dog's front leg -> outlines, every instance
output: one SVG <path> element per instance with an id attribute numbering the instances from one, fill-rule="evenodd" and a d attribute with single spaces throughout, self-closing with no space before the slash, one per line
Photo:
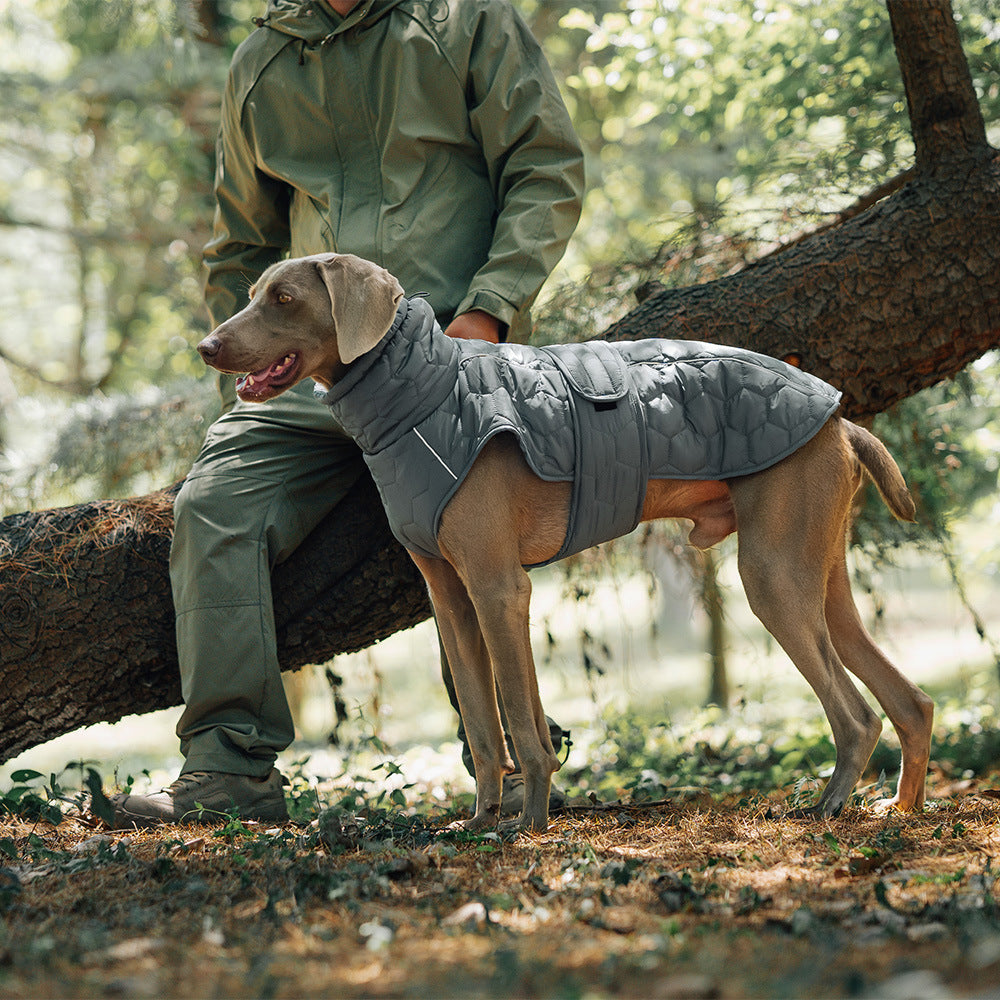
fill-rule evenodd
<path id="1" fill-rule="evenodd" d="M 451 565 L 443 559 L 433 559 L 410 553 L 427 583 L 441 638 L 450 666 L 476 776 L 476 805 L 474 817 L 460 825 L 469 830 L 493 829 L 499 820 L 503 775 L 513 770 L 501 724 L 493 671 L 475 610 L 464 585 Z"/>
<path id="2" fill-rule="evenodd" d="M 464 566 L 469 594 L 473 603 L 493 666 L 507 718 L 507 723 L 525 782 L 525 794 L 522 812 L 517 824 L 520 828 L 542 831 L 547 827 L 551 777 L 559 766 L 552 744 L 539 693 L 529 633 L 529 607 L 531 587 L 528 575 L 519 564 L 511 563 L 505 566 L 495 560 L 482 560 L 491 570 L 481 573 L 479 560 L 474 567 Z"/>
<path id="3" fill-rule="evenodd" d="M 565 533 L 570 501 L 570 483 L 544 483 L 531 471 L 514 436 L 501 434 L 488 441 L 463 483 L 442 514 L 438 535 L 439 547 L 460 578 L 473 605 L 503 703 L 508 731 L 524 778 L 524 804 L 517 825 L 524 829 L 544 830 L 547 825 L 551 776 L 559 767 L 540 699 L 529 633 L 530 580 L 522 565 L 543 562 L 557 553 Z"/>

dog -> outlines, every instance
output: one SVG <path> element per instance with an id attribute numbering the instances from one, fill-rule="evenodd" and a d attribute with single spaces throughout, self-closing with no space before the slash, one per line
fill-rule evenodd
<path id="1" fill-rule="evenodd" d="M 542 468 L 513 423 L 512 412 L 536 404 L 558 377 L 586 384 L 567 406 L 619 422 L 635 403 L 622 389 L 618 345 L 602 344 L 598 362 L 568 360 L 555 349 L 456 341 L 442 334 L 425 302 L 406 298 L 398 282 L 386 270 L 352 255 L 323 254 L 277 262 L 250 289 L 251 302 L 197 345 L 205 362 L 224 373 L 241 374 L 236 390 L 242 401 L 264 402 L 309 377 L 349 432 L 359 441 L 387 506 L 391 523 L 424 577 L 452 671 L 476 772 L 476 813 L 462 824 L 473 831 L 497 826 L 503 777 L 513 769 L 498 710 L 498 689 L 526 785 L 523 809 L 513 826 L 538 831 L 547 827 L 551 776 L 558 769 L 538 691 L 528 627 L 531 586 L 526 568 L 566 555 L 568 537 L 576 532 L 576 547 L 655 518 L 683 518 L 694 522 L 688 540 L 705 549 L 738 530 L 738 568 L 751 608 L 812 686 L 827 715 L 836 746 L 836 767 L 809 816 L 836 817 L 847 802 L 881 734 L 881 723 L 848 676 L 848 669 L 872 692 L 898 733 L 903 758 L 896 793 L 879 806 L 907 811 L 923 808 L 934 706 L 931 699 L 890 663 L 866 631 L 853 602 L 846 559 L 846 538 L 853 500 L 866 472 L 897 519 L 914 520 L 915 506 L 898 467 L 880 440 L 837 414 L 840 393 L 816 379 L 760 355 L 704 344 L 668 341 L 636 342 L 640 356 L 681 351 L 697 373 L 699 394 L 687 387 L 672 412 L 685 422 L 735 364 L 741 393 L 748 374 L 776 387 L 762 408 L 792 435 L 802 420 L 781 415 L 802 390 L 814 412 L 808 440 L 779 441 L 778 456 L 747 473 L 700 478 L 696 467 L 676 479 L 657 472 L 632 444 L 633 431 L 621 423 L 608 425 L 613 454 L 639 455 L 619 462 L 626 480 L 642 476 L 637 498 L 625 502 L 612 490 L 603 528 L 572 531 L 569 523 L 589 518 L 577 509 L 576 482 Z M 482 409 L 487 398 L 491 423 L 472 457 L 451 460 L 423 424 L 403 435 L 396 426 L 413 407 L 453 407 L 459 427 L 448 435 L 462 441 L 470 405 Z M 411 403 L 399 388 L 373 403 L 371 386 L 395 376 L 402 384 L 427 369 L 434 387 L 413 392 Z M 472 404 L 455 398 L 455 364 L 431 365 L 431 355 L 449 358 L 459 348 L 462 378 L 487 387 Z M 430 520 L 419 512 L 427 481 L 443 479 Z M 518 367 L 529 369 L 529 390 L 504 391 L 509 372 Z M 630 362 L 661 395 L 660 368 Z M 500 376 L 476 366 L 499 352 Z M 606 480 L 599 467 L 590 484 L 600 493 Z M 411 477 L 422 480 L 401 502 Z M 663 436 L 671 446 L 681 432 Z"/>

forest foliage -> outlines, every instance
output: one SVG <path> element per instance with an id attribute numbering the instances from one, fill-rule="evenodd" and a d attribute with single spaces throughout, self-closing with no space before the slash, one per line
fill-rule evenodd
<path id="1" fill-rule="evenodd" d="M 216 408 L 211 380 L 191 347 L 208 324 L 201 298 L 200 252 L 210 230 L 214 149 L 221 89 L 230 54 L 253 26 L 263 0 L 137 0 L 129 5 L 98 0 L 32 0 L 0 11 L 0 43 L 7 54 L 0 76 L 8 102 L 0 131 L 0 290 L 4 305 L 0 347 L 0 513 L 152 488 L 181 475 Z M 912 144 L 886 10 L 879 0 L 634 2 L 518 0 L 518 6 L 546 48 L 587 151 L 589 187 L 583 221 L 538 313 L 540 339 L 573 339 L 593 334 L 628 308 L 633 287 L 650 276 L 669 284 L 695 284 L 728 271 L 833 214 L 911 165 Z M 985 119 L 996 137 L 1000 115 L 1000 51 L 997 0 L 958 0 L 955 8 Z M 946 392 L 948 406 L 963 399 Z"/>

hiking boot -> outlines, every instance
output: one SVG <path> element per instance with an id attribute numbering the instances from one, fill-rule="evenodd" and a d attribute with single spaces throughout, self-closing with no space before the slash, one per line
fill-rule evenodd
<path id="1" fill-rule="evenodd" d="M 282 786 L 284 779 L 276 769 L 272 769 L 264 778 L 220 772 L 198 772 L 184 773 L 167 788 L 149 795 L 115 794 L 109 800 L 114 809 L 114 829 L 151 827 L 164 823 L 179 823 L 186 824 L 223 822 L 234 810 L 240 819 L 273 822 L 287 821 L 288 817 Z"/>
<path id="2" fill-rule="evenodd" d="M 508 818 L 520 815 L 524 802 L 524 778 L 522 773 L 516 772 L 503 777 L 500 815 L 504 818 Z M 557 810 L 566 804 L 566 796 L 553 785 L 550 789 L 549 806 L 551 812 Z"/>

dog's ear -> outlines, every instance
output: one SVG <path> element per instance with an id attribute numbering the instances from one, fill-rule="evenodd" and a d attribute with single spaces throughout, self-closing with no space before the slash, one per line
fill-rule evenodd
<path id="1" fill-rule="evenodd" d="M 335 254 L 317 261 L 318 271 L 328 290 L 340 357 L 343 363 L 348 364 L 376 346 L 392 324 L 403 290 L 398 281 L 386 270 L 357 256 L 346 254 Z"/>

